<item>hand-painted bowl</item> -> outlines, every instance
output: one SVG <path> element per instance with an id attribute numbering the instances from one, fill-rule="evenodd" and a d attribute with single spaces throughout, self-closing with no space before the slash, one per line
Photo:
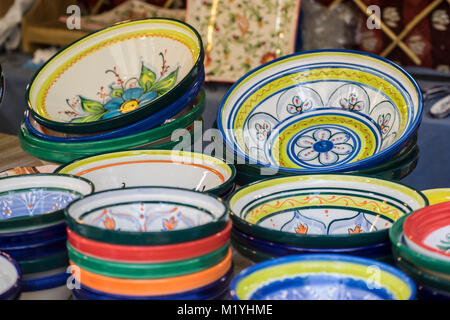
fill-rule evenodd
<path id="1" fill-rule="evenodd" d="M 83 196 L 90 194 L 94 191 L 94 187 L 92 183 L 84 178 L 67 175 L 57 174 L 33 174 L 27 175 L 12 176 L 0 179 L 0 229 L 4 230 L 15 229 L 32 225 L 46 224 L 60 222 L 64 220 L 63 209 L 74 200 Z"/>
<path id="2" fill-rule="evenodd" d="M 444 202 L 450 202 L 450 188 L 439 188 L 437 189 L 430 189 L 422 191 L 422 193 L 426 196 L 429 201 L 430 205 L 432 205 Z"/>
<path id="3" fill-rule="evenodd" d="M 136 187 L 96 193 L 74 202 L 65 210 L 67 224 L 70 229 L 81 236 L 93 240 L 115 244 L 130 245 L 161 245 L 185 242 L 196 240 L 210 236 L 224 229 L 228 220 L 228 208 L 220 199 L 207 194 L 183 189 L 160 187 Z"/>
<path id="4" fill-rule="evenodd" d="M 22 274 L 20 269 L 17 263 L 7 254 L 3 252 L 0 252 L 0 300 L 8 300 L 15 299 L 18 295 L 21 289 L 21 282 Z"/>
<path id="5" fill-rule="evenodd" d="M 69 263 L 67 252 L 66 250 L 63 252 L 51 255 L 38 259 L 29 260 L 23 261 L 18 262 L 23 274 L 25 275 L 46 272 L 53 269 L 58 268 L 67 267 Z"/>
<path id="6" fill-rule="evenodd" d="M 84 285 L 95 290 L 106 292 L 117 295 L 148 296 L 155 296 L 176 294 L 203 287 L 222 278 L 228 272 L 232 265 L 231 250 L 229 251 L 226 258 L 216 265 L 212 267 L 199 272 L 186 275 L 168 278 L 144 280 L 116 278 L 103 276 L 98 274 L 92 273 L 78 266 L 77 272 L 73 273 L 74 277 Z M 75 266 L 72 262 L 72 266 Z"/>
<path id="7" fill-rule="evenodd" d="M 230 187 L 235 177 L 235 170 L 234 166 L 216 158 L 198 153 L 181 151 L 159 150 L 138 150 L 134 151 L 125 151 L 100 155 L 79 160 L 59 167 L 56 172 L 81 176 L 93 182 L 97 191 L 126 187 L 145 186 L 163 186 L 183 188 L 220 195 Z"/>
<path id="8" fill-rule="evenodd" d="M 422 94 L 416 82 L 400 67 L 385 59 L 370 54 L 344 50 L 322 50 L 318 51 L 298 53 L 274 60 L 251 71 L 241 78 L 228 92 L 222 101 L 218 111 L 217 124 L 228 149 L 233 150 L 238 157 L 261 167 L 278 168 L 283 172 L 301 173 L 336 172 L 352 171 L 372 167 L 385 161 L 400 151 L 413 137 L 417 130 L 421 120 L 423 108 Z M 362 114 L 369 117 L 377 124 L 382 136 L 380 145 L 376 144 L 371 131 L 359 121 Z M 327 115 L 323 108 L 334 108 L 354 113 L 354 120 L 334 115 Z M 283 128 L 283 134 L 278 136 L 276 128 Z M 314 117 L 317 112 L 325 114 Z"/>
<path id="9" fill-rule="evenodd" d="M 28 109 L 37 121 L 48 128 L 64 132 L 85 133 L 113 129 L 136 122 L 152 114 L 174 102 L 193 85 L 203 67 L 204 52 L 201 38 L 197 31 L 183 22 L 167 19 L 157 18 L 131 21 L 114 25 L 89 35 L 75 42 L 52 57 L 36 74 L 27 90 Z"/>
<path id="10" fill-rule="evenodd" d="M 44 239 L 53 239 L 62 237 L 67 235 L 65 230 L 66 226 L 65 222 L 59 222 L 59 223 L 52 225 L 31 230 L 17 231 L 14 232 L 0 233 L 0 242 L 1 246 L 5 248 L 12 247 L 19 245 L 32 245 L 39 244 Z"/>
<path id="11" fill-rule="evenodd" d="M 177 244 L 165 245 L 139 246 L 110 244 L 91 240 L 80 236 L 68 229 L 67 230 L 69 244 L 78 251 L 89 256 L 111 261 L 135 263 L 154 263 L 171 262 L 196 258 L 205 255 L 222 247 L 230 240 L 231 230 L 231 221 L 228 221 L 227 226 L 222 230 L 211 236 L 192 241 L 183 242 Z"/>
<path id="12" fill-rule="evenodd" d="M 333 175 L 312 175 L 296 176 L 268 179 L 246 186 L 236 191 L 229 201 L 233 225 L 240 231 L 264 240 L 304 247 L 323 248 L 340 248 L 366 246 L 388 241 L 388 231 L 394 221 L 402 216 L 427 205 L 427 200 L 420 192 L 399 183 L 372 177 L 338 174 Z"/>
<path id="13" fill-rule="evenodd" d="M 450 202 L 446 202 L 426 207 L 413 213 L 406 218 L 403 227 L 404 238 L 407 246 L 416 251 L 434 258 L 446 261 L 450 263 Z"/>
<path id="14" fill-rule="evenodd" d="M 414 283 L 408 276 L 389 265 L 369 259 L 340 255 L 299 255 L 275 259 L 257 264 L 243 271 L 234 278 L 230 286 L 232 299 L 239 300 L 381 300 L 409 300 L 414 299 L 416 292 L 416 287 Z"/>
<path id="15" fill-rule="evenodd" d="M 405 237 L 403 231 L 403 227 L 405 220 L 407 216 L 405 216 L 396 221 L 392 227 L 389 231 L 389 235 L 392 245 L 392 251 L 395 257 L 399 257 L 412 264 L 417 267 L 439 273 L 448 274 L 450 269 L 450 262 L 432 257 L 416 251 L 406 245 L 405 241 Z"/>
<path id="16" fill-rule="evenodd" d="M 135 134 L 152 129 L 162 124 L 168 119 L 175 117 L 185 109 L 190 110 L 189 104 L 195 103 L 195 99 L 199 94 L 204 81 L 204 72 L 203 70 L 199 77 L 191 88 L 187 91 L 181 97 L 171 104 L 148 117 L 124 127 L 94 134 L 72 134 L 56 131 L 46 128 L 33 119 L 31 114 L 27 111 L 24 118 L 25 125 L 28 131 L 35 136 L 41 139 L 50 141 L 63 143 L 96 141 L 117 138 Z"/>
<path id="17" fill-rule="evenodd" d="M 38 259 L 54 254 L 60 253 L 66 251 L 66 245 L 67 237 L 68 236 L 64 235 L 57 238 L 46 239 L 42 239 L 40 243 L 34 244 L 33 245 L 29 244 L 24 245 L 4 247 L 0 244 L 0 251 L 6 252 L 8 254 L 14 259 L 19 262 L 26 260 Z"/>
<path id="18" fill-rule="evenodd" d="M 87 287 L 82 284 L 79 289 L 74 289 L 73 292 L 75 297 L 80 300 L 209 300 L 219 296 L 225 291 L 227 291 L 233 274 L 233 267 L 231 267 L 225 275 L 219 279 L 211 283 L 199 288 L 182 292 L 177 294 L 154 296 L 136 296 L 116 295 L 105 292 L 103 292 Z"/>

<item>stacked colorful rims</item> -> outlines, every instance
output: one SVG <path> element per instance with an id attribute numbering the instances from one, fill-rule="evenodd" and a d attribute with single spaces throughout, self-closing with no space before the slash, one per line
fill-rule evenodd
<path id="1" fill-rule="evenodd" d="M 223 197 L 229 195 L 234 189 L 235 167 L 219 159 L 198 153 L 180 151 L 158 150 L 135 150 L 99 155 L 79 160 L 62 166 L 57 171 L 61 173 L 70 174 L 86 178 L 93 182 L 97 191 L 120 188 L 142 186 L 162 186 L 182 188 L 198 191 L 212 193 Z"/>
<path id="2" fill-rule="evenodd" d="M 243 271 L 233 279 L 231 286 L 231 298 L 238 300 L 407 300 L 414 299 L 416 292 L 416 287 L 413 281 L 402 272 L 386 264 L 373 260 L 350 256 L 323 254 L 312 254 L 310 255 L 300 255 L 275 259 L 257 264 Z"/>
<path id="3" fill-rule="evenodd" d="M 281 173 L 301 174 L 360 171 L 373 169 L 380 176 L 405 174 L 409 161 L 388 163 L 385 170 L 375 167 L 403 155 L 404 149 L 413 140 L 421 120 L 423 106 L 422 95 L 416 82 L 400 67 L 383 58 L 364 53 L 342 50 L 325 50 L 295 54 L 274 60 L 246 74 L 232 87 L 222 101 L 218 112 L 217 125 L 222 134 L 226 147 L 234 152 L 237 158 L 245 160 L 246 165 L 237 168 L 245 173 L 262 176 L 260 169 L 275 170 Z M 411 156 L 409 168 L 414 161 Z"/>
<path id="4" fill-rule="evenodd" d="M 7 254 L 0 251 L 0 300 L 16 300 L 19 298 L 21 289 L 21 278 L 22 276 L 20 268 L 16 261 Z"/>
<path id="5" fill-rule="evenodd" d="M 227 296 L 229 283 L 232 273 L 231 250 L 229 246 L 231 223 L 228 219 L 228 210 L 226 205 L 218 198 L 202 193 L 183 189 L 159 187 L 137 187 L 99 192 L 74 202 L 65 210 L 68 226 L 68 250 L 74 276 L 81 284 L 81 288 L 72 291 L 77 299 L 219 299 Z"/>
<path id="6" fill-rule="evenodd" d="M 0 250 L 5 252 L 17 261 L 23 274 L 21 286 L 22 290 L 21 299 L 66 299 L 70 296 L 70 292 L 66 287 L 68 259 L 66 246 L 66 235 L 63 209 L 74 200 L 80 198 L 93 192 L 94 188 L 91 182 L 83 178 L 68 175 L 56 174 L 34 174 L 9 177 L 0 179 Z"/>
<path id="7" fill-rule="evenodd" d="M 28 152 L 45 160 L 62 163 L 95 154 L 127 149 L 147 147 L 158 149 L 171 149 L 180 143 L 184 146 L 191 145 L 195 121 L 201 119 L 205 104 L 203 63 L 204 59 L 203 45 L 200 36 L 191 26 L 176 20 L 156 18 L 124 22 L 91 34 L 79 40 L 55 55 L 36 74 L 27 91 L 28 108 L 19 135 L 22 147 Z M 177 139 L 172 140 L 172 131 L 183 129 Z"/>
<path id="8" fill-rule="evenodd" d="M 415 280 L 418 285 L 418 293 L 420 298 L 427 299 L 450 299 L 450 202 L 444 202 L 424 208 L 398 220 L 394 225 L 390 231 L 390 238 L 392 242 L 392 248 L 396 261 L 397 266 L 409 274 Z"/>
<path id="9" fill-rule="evenodd" d="M 235 248 L 254 261 L 264 260 L 285 255 L 312 253 L 337 253 L 362 256 L 388 262 L 392 262 L 388 232 L 394 222 L 403 216 L 428 204 L 427 199 L 418 191 L 398 183 L 382 179 L 362 176 L 339 174 L 341 175 L 307 175 L 268 179 L 241 188 L 230 197 L 229 204 L 234 228 L 232 237 Z"/>

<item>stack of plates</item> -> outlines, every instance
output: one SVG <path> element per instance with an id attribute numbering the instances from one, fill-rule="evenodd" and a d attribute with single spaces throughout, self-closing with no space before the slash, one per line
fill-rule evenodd
<path id="1" fill-rule="evenodd" d="M 227 296 L 229 283 L 232 273 L 231 251 L 229 244 L 231 225 L 228 219 L 228 209 L 218 198 L 205 194 L 184 189 L 157 187 L 138 187 L 96 193 L 74 202 L 66 210 L 66 218 L 68 226 L 68 249 L 74 277 L 76 281 L 73 292 L 76 299 L 219 299 Z"/>
<path id="2" fill-rule="evenodd" d="M 343 172 L 375 175 L 392 179 L 401 179 L 413 170 L 417 162 L 418 151 L 415 138 L 422 117 L 423 105 L 422 95 L 416 82 L 400 67 L 385 59 L 364 53 L 344 50 L 324 50 L 312 52 L 305 52 L 279 58 L 251 71 L 240 79 L 229 91 L 222 101 L 218 111 L 217 124 L 227 149 L 233 152 L 239 164 L 237 182 L 243 184 L 276 174 L 280 175 Z"/>
<path id="3" fill-rule="evenodd" d="M 392 263 L 393 262 L 388 233 L 394 221 L 411 212 L 427 205 L 427 200 L 420 192 L 396 182 L 370 177 L 340 174 L 342 175 L 307 175 L 267 179 L 241 188 L 232 195 L 229 202 L 234 229 L 232 235 L 233 244 L 236 249 L 252 260 L 259 261 L 287 255 L 311 253 L 337 253 L 364 257 Z"/>
<path id="4" fill-rule="evenodd" d="M 179 21 L 158 18 L 125 22 L 88 35 L 58 53 L 47 62 L 35 76 L 27 91 L 28 106 L 23 123 L 18 135 L 24 150 L 35 156 L 45 160 L 62 163 L 95 154 L 135 148 L 171 149 L 176 146 L 183 147 L 190 146 L 194 137 L 194 121 L 200 120 L 205 106 L 205 94 L 202 88 L 204 81 L 204 52 L 200 36 L 191 26 Z M 171 136 L 176 129 L 183 129 L 174 141 Z"/>
<path id="5" fill-rule="evenodd" d="M 0 250 L 5 252 L 17 261 L 22 271 L 22 292 L 21 299 L 67 299 L 70 295 L 70 291 L 66 287 L 68 259 L 67 257 L 65 224 L 63 210 L 69 203 L 76 199 L 93 192 L 93 185 L 84 178 L 54 174 L 35 174 L 33 175 L 14 176 L 0 179 Z"/>
<path id="6" fill-rule="evenodd" d="M 445 202 L 427 207 L 417 211 L 410 215 L 402 218 L 395 223 L 390 232 L 390 238 L 393 245 L 392 249 L 395 257 L 397 266 L 409 274 L 415 280 L 418 285 L 418 294 L 420 298 L 427 299 L 450 299 L 450 202 Z"/>
<path id="7" fill-rule="evenodd" d="M 11 258 L 8 254 L 0 251 L 0 300 L 16 300 L 20 297 L 21 283 L 21 272 L 20 268 L 15 260 Z"/>

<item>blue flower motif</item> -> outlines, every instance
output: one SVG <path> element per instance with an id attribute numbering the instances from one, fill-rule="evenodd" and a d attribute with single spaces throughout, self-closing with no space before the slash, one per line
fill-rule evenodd
<path id="1" fill-rule="evenodd" d="M 157 94 L 154 90 L 146 93 L 145 94 L 143 89 L 138 87 L 134 88 L 131 88 L 124 91 L 121 97 L 114 98 L 108 101 L 104 106 L 107 111 L 103 118 L 104 119 L 112 118 L 135 110 L 157 98 Z"/>

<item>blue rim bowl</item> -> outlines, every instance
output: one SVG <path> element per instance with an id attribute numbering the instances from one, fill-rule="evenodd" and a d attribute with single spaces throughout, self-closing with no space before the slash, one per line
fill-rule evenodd
<path id="1" fill-rule="evenodd" d="M 16 261 L 7 254 L 3 252 L 0 251 L 0 259 L 5 260 L 7 264 L 8 263 L 13 266 L 17 274 L 17 278 L 15 281 L 9 288 L 2 292 L 0 292 L 0 300 L 11 300 L 16 299 L 19 295 L 21 291 L 22 275 L 21 269 L 20 268 Z M 5 272 L 4 270 L 0 270 L 1 273 Z"/>

